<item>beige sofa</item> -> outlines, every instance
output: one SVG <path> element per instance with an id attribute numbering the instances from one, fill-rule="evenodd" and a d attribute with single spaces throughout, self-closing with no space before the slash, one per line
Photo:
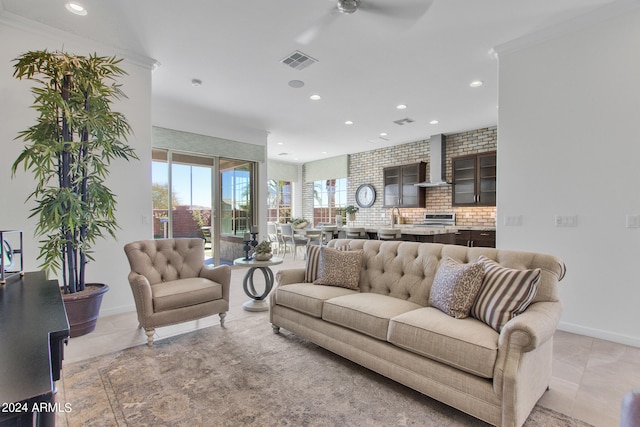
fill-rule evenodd
<path id="1" fill-rule="evenodd" d="M 284 328 L 331 351 L 429 396 L 496 426 L 521 426 L 548 386 L 551 375 L 553 336 L 560 318 L 562 305 L 558 297 L 558 283 L 566 273 L 563 262 L 554 256 L 525 252 L 428 243 L 342 239 L 331 241 L 327 247 L 353 251 L 363 250 L 358 290 L 305 282 L 305 268 L 282 270 L 277 273 L 277 286 L 270 296 L 270 320 L 275 333 Z M 430 290 L 442 260 L 450 258 L 461 263 L 474 263 L 481 255 L 496 261 L 502 266 L 514 269 L 540 269 L 537 291 L 533 300 L 523 313 L 511 319 L 498 331 L 474 317 L 455 318 L 429 305 Z"/>

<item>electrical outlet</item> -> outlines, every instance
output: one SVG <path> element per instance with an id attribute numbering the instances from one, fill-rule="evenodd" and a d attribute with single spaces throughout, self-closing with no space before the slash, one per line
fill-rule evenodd
<path id="1" fill-rule="evenodd" d="M 640 228 L 640 215 L 628 215 L 630 214 L 626 215 L 626 228 Z"/>
<path id="2" fill-rule="evenodd" d="M 578 224 L 578 219 L 577 215 L 555 215 L 554 221 L 554 225 L 557 227 L 576 227 Z"/>
<path id="3" fill-rule="evenodd" d="M 507 226 L 522 226 L 523 222 L 523 220 L 522 215 L 516 215 L 514 216 L 505 216 L 504 219 L 504 225 Z"/>

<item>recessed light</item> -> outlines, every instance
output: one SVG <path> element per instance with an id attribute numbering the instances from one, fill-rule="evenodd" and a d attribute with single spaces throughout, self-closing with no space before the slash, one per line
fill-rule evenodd
<path id="1" fill-rule="evenodd" d="M 288 85 L 293 88 L 300 88 L 304 86 L 305 84 L 303 81 L 299 80 L 292 80 L 288 82 Z"/>
<path id="2" fill-rule="evenodd" d="M 348 125 L 352 125 L 354 122 L 350 120 L 348 120 L 344 122 L 346 123 L 344 124 Z"/>
<path id="3" fill-rule="evenodd" d="M 320 100 L 321 98 L 321 96 L 316 94 L 314 94 L 310 96 L 310 99 L 316 101 L 316 100 Z"/>
<path id="4" fill-rule="evenodd" d="M 284 143 L 282 142 L 278 142 L 277 145 L 284 145 Z"/>
<path id="5" fill-rule="evenodd" d="M 379 135 L 379 136 L 384 137 L 386 137 L 388 134 L 385 132 L 381 132 Z"/>
<path id="6" fill-rule="evenodd" d="M 77 15 L 83 16 L 87 15 L 87 10 L 80 4 L 76 2 L 67 2 L 65 5 L 66 9 L 72 13 L 76 14 Z"/>
<path id="7" fill-rule="evenodd" d="M 400 104 L 396 106 L 397 109 L 402 110 L 406 109 L 407 107 L 408 106 L 404 104 Z"/>
<path id="8" fill-rule="evenodd" d="M 327 154 L 327 151 L 322 151 L 321 154 Z"/>
<path id="9" fill-rule="evenodd" d="M 433 119 L 435 120 L 431 120 L 429 123 L 433 125 L 440 123 L 438 122 L 440 121 Z"/>
<path id="10" fill-rule="evenodd" d="M 195 78 L 191 80 L 191 85 L 195 87 L 198 87 L 202 85 L 202 81 L 199 79 L 195 79 Z"/>
<path id="11" fill-rule="evenodd" d="M 484 83 L 483 81 L 479 80 L 473 80 L 469 85 L 469 86 L 474 88 L 482 86 Z"/>

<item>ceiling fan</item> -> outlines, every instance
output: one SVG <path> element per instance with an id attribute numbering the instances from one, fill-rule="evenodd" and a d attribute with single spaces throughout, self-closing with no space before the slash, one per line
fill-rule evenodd
<path id="1" fill-rule="evenodd" d="M 296 38 L 296 41 L 300 44 L 308 44 L 316 38 L 321 31 L 322 31 L 342 15 L 351 15 L 357 12 L 372 13 L 386 18 L 390 25 L 396 24 L 397 27 L 406 29 L 419 19 L 423 15 L 427 12 L 434 0 L 331 0 L 336 2 L 335 6 L 333 7 L 311 27 Z"/>

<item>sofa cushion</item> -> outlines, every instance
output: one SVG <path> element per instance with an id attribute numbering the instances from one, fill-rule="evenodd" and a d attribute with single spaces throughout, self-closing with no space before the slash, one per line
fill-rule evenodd
<path id="1" fill-rule="evenodd" d="M 216 282 L 203 278 L 196 277 L 196 278 L 179 279 L 166 282 L 162 282 L 152 285 L 152 297 L 155 312 L 170 310 L 178 308 L 185 307 L 209 301 L 217 300 L 222 298 L 222 285 Z"/>
<path id="2" fill-rule="evenodd" d="M 358 289 L 363 255 L 363 251 L 343 251 L 324 247 L 320 247 L 320 257 L 318 271 L 318 278 L 313 282 L 316 284 L 344 287 L 350 289 Z"/>
<path id="3" fill-rule="evenodd" d="M 339 287 L 316 285 L 309 283 L 297 283 L 278 287 L 275 291 L 275 296 L 276 304 L 288 307 L 300 312 L 319 318 L 322 316 L 323 304 L 325 300 L 348 294 L 357 293 L 357 291 Z"/>
<path id="4" fill-rule="evenodd" d="M 484 274 L 483 283 L 471 311 L 472 316 L 484 322 L 499 332 L 504 325 L 512 318 L 522 313 L 528 307 L 535 297 L 540 277 L 540 269 L 522 270 L 507 268 L 481 255 L 478 260 L 484 263 Z"/>
<path id="5" fill-rule="evenodd" d="M 487 325 L 473 318 L 456 319 L 432 307 L 425 307 L 395 316 L 390 321 L 388 339 L 390 343 L 407 350 L 481 377 L 492 378 L 497 354 L 499 334 Z"/>
<path id="6" fill-rule="evenodd" d="M 415 303 L 384 295 L 372 293 L 358 293 L 338 297 L 327 300 L 324 304 L 322 319 L 329 322 L 357 331 L 381 340 L 386 340 L 390 319 L 400 314 L 423 307 Z"/>
<path id="7" fill-rule="evenodd" d="M 460 319 L 468 317 L 471 308 L 482 283 L 483 269 L 483 263 L 461 264 L 447 256 L 441 263 L 436 274 L 430 291 L 429 304 L 434 307 L 453 317 Z"/>

